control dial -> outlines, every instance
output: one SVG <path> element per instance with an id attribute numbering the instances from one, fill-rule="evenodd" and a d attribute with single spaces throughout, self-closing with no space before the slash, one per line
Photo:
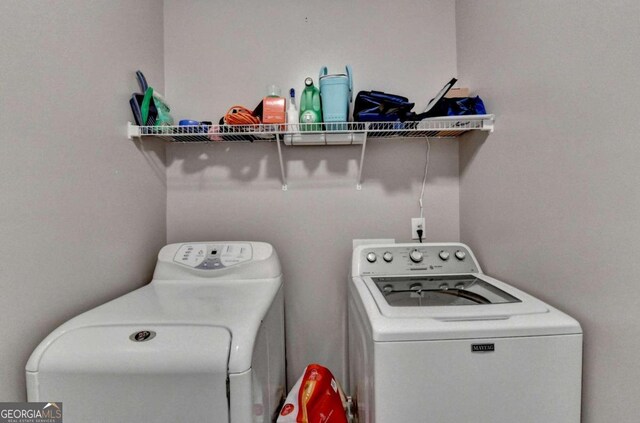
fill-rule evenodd
<path id="1" fill-rule="evenodd" d="M 419 250 L 415 249 L 410 252 L 410 258 L 414 263 L 418 263 L 422 261 L 423 259 L 423 254 Z"/>
<path id="2" fill-rule="evenodd" d="M 447 261 L 449 259 L 450 255 L 450 253 L 446 251 L 442 250 L 441 252 L 440 250 L 439 256 L 443 261 Z"/>
<path id="3" fill-rule="evenodd" d="M 376 262 L 377 258 L 376 254 L 373 252 L 369 252 L 366 256 L 368 262 L 372 263 Z"/>
<path id="4" fill-rule="evenodd" d="M 466 253 L 463 251 L 459 250 L 455 252 L 455 257 L 459 260 L 461 261 L 465 259 L 466 257 Z"/>
<path id="5" fill-rule="evenodd" d="M 388 251 L 383 254 L 383 258 L 385 262 L 391 262 L 393 260 L 393 256 L 391 252 Z"/>

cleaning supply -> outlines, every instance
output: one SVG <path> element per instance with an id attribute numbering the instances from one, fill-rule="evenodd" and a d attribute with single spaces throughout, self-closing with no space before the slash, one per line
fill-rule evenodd
<path id="1" fill-rule="evenodd" d="M 289 102 L 287 114 L 288 131 L 298 131 L 298 127 L 297 123 L 298 123 L 299 116 L 295 101 L 295 89 L 291 87 L 290 92 Z"/>
<path id="2" fill-rule="evenodd" d="M 268 95 L 263 100 L 263 111 L 262 122 L 265 124 L 281 124 L 286 122 L 286 111 L 285 98 L 280 97 L 280 89 L 274 85 L 268 87 Z"/>
<path id="3" fill-rule="evenodd" d="M 140 93 L 133 93 L 130 100 L 130 104 L 136 125 L 141 126 L 154 126 L 157 115 L 157 111 L 155 105 L 152 100 L 152 93 L 151 91 L 145 101 L 145 95 L 147 92 L 148 84 L 142 72 L 139 69 L 136 73 L 137 80 L 140 88 Z M 143 114 L 142 115 L 143 102 L 145 105 L 145 119 L 142 118 Z"/>
<path id="4" fill-rule="evenodd" d="M 143 73 L 138 70 L 136 75 L 140 89 L 143 94 L 142 101 L 139 105 L 140 113 L 141 125 L 168 126 L 172 126 L 174 121 L 170 113 L 170 108 L 164 97 L 150 86 L 149 86 Z M 138 98 L 134 95 L 131 102 Z M 133 114 L 137 113 L 136 109 Z"/>
<path id="5" fill-rule="evenodd" d="M 322 114 L 322 109 L 319 89 L 315 87 L 311 77 L 307 77 L 305 80 L 305 88 L 301 96 L 300 105 L 300 115 L 301 131 L 317 131 L 321 130 Z"/>
<path id="6" fill-rule="evenodd" d="M 319 84 L 321 96 L 323 119 L 325 123 L 332 122 L 348 122 L 349 118 L 349 106 L 353 98 L 352 93 L 353 87 L 352 72 L 351 67 L 347 65 L 345 74 L 328 74 L 327 66 L 323 66 L 320 71 Z M 328 130 L 338 130 L 343 129 L 344 125 L 327 125 Z"/>
<path id="7" fill-rule="evenodd" d="M 277 418 L 276 423 L 347 423 L 347 400 L 338 382 L 332 374 L 329 369 L 318 364 L 310 364 L 305 369 L 303 374 L 288 394 L 284 404 Z"/>

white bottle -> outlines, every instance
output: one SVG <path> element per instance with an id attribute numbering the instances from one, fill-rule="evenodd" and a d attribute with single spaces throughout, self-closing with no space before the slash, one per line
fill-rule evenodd
<path id="1" fill-rule="evenodd" d="M 295 101 L 295 92 L 294 88 L 291 88 L 290 91 L 289 103 L 287 113 L 288 132 L 296 132 L 299 130 L 298 127 L 299 117 L 298 112 Z"/>

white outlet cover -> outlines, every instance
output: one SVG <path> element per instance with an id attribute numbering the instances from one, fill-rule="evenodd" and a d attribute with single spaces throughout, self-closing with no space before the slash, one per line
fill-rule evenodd
<path id="1" fill-rule="evenodd" d="M 419 238 L 417 234 L 417 230 L 422 227 L 423 233 L 422 240 L 423 238 L 424 241 L 426 233 L 425 226 L 425 218 L 412 218 L 411 221 L 412 230 L 411 237 L 412 240 L 418 240 Z"/>

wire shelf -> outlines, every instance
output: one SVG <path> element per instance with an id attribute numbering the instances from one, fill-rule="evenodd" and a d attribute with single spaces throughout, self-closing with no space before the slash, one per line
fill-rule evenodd
<path id="1" fill-rule="evenodd" d="M 227 142 L 272 142 L 280 139 L 289 145 L 319 145 L 362 144 L 366 138 L 446 138 L 457 137 L 470 130 L 493 131 L 494 115 L 475 115 L 471 116 L 438 117 L 415 122 L 366 122 L 320 123 L 303 124 L 299 123 L 281 124 L 233 125 L 165 126 L 137 126 L 129 124 L 128 138 L 154 136 L 169 142 L 188 143 Z"/>
<path id="2" fill-rule="evenodd" d="M 300 123 L 284 124 L 228 125 L 168 126 L 136 126 L 128 123 L 128 138 L 155 137 L 174 143 L 258 142 L 276 142 L 282 181 L 282 190 L 287 191 L 287 180 L 281 144 L 294 145 L 335 145 L 360 144 L 362 148 L 356 188 L 361 189 L 363 168 L 367 139 L 372 138 L 382 139 L 403 138 L 447 138 L 458 137 L 466 132 L 475 130 L 493 132 L 494 122 L 494 115 L 474 115 L 472 116 L 438 117 L 415 122 L 356 122 L 304 124 Z"/>

